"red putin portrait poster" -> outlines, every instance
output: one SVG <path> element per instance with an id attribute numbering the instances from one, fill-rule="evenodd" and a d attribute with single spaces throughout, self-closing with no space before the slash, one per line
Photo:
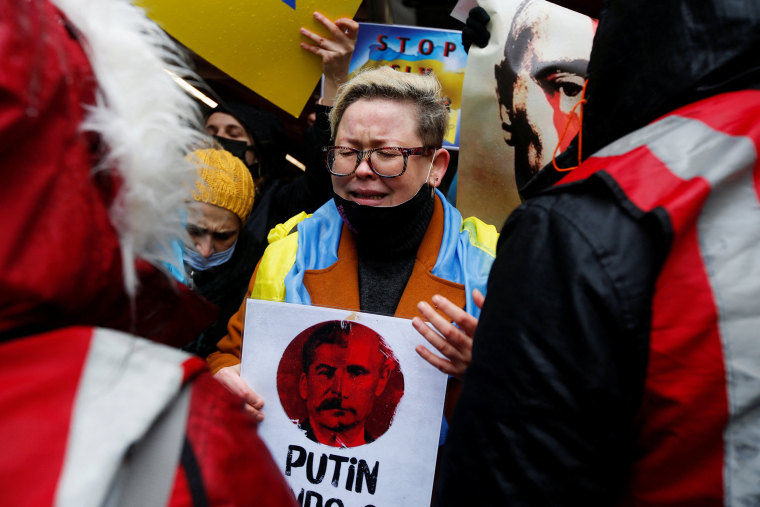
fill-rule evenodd
<path id="1" fill-rule="evenodd" d="M 370 505 L 424 505 L 430 501 L 447 378 L 420 358 L 413 348 L 424 341 L 408 320 L 350 311 L 256 300 L 247 303 L 242 360 L 242 376 L 265 400 L 265 418 L 258 431 L 282 469 L 301 505 L 365 506 Z"/>

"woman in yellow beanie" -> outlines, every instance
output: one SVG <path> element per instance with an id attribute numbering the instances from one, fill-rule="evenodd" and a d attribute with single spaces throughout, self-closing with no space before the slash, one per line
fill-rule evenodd
<path id="1" fill-rule="evenodd" d="M 238 307 L 245 294 L 248 282 L 258 259 L 263 251 L 263 246 L 243 228 L 253 206 L 255 192 L 254 185 L 250 172 L 242 161 L 227 151 L 216 149 L 204 149 L 195 151 L 188 156 L 198 167 L 199 176 L 193 194 L 194 201 L 188 206 L 187 229 L 189 240 L 185 246 L 183 256 L 188 285 L 206 299 L 220 307 L 220 313 L 216 321 L 194 341 L 184 348 L 203 357 L 215 349 L 216 342 L 226 333 L 226 323 Z"/>

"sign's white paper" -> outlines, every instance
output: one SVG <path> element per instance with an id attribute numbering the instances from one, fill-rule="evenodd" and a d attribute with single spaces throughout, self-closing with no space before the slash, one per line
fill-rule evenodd
<path id="1" fill-rule="evenodd" d="M 343 310 L 255 300 L 247 302 L 242 359 L 242 376 L 265 400 L 265 419 L 259 426 L 259 432 L 302 505 L 343 506 L 418 506 L 430 503 L 447 377 L 418 356 L 414 348 L 425 341 L 413 328 L 410 320 Z M 323 341 L 341 330 L 346 330 L 348 338 L 342 345 Z M 333 440 L 320 444 L 325 428 L 331 428 Z M 311 350 L 309 364 L 304 372 L 304 348 Z M 361 345 L 368 349 L 368 364 L 362 364 Z"/>

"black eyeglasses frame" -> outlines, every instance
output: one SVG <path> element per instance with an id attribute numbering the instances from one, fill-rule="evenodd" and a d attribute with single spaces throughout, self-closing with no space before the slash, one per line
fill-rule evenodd
<path id="1" fill-rule="evenodd" d="M 423 156 L 428 156 L 436 149 L 430 146 L 416 147 L 401 147 L 387 146 L 363 150 L 342 146 L 326 146 L 321 149 L 325 155 L 325 163 L 327 168 L 330 173 L 338 177 L 342 177 L 349 176 L 355 173 L 362 161 L 366 158 L 369 166 L 374 173 L 379 177 L 387 179 L 395 178 L 404 174 L 407 168 L 408 157 L 412 155 Z M 401 152 L 403 156 L 403 168 L 401 172 L 395 175 L 383 175 L 376 171 L 372 164 L 371 154 L 383 150 L 397 150 Z M 335 149 L 347 150 L 354 153 L 357 158 L 355 166 L 352 172 L 345 174 L 340 174 L 333 172 L 329 159 L 329 152 Z"/>

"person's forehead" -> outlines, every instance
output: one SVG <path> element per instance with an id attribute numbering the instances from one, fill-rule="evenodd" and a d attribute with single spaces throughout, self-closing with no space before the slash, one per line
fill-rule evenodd
<path id="1" fill-rule="evenodd" d="M 228 231 L 240 229 L 240 220 L 234 213 L 226 209 L 208 203 L 194 202 L 188 208 L 188 223 L 194 225 L 199 226 L 210 231 Z"/>
<path id="2" fill-rule="evenodd" d="M 385 98 L 361 98 L 348 106 L 342 116 L 336 132 L 336 142 L 343 141 L 355 142 L 366 136 L 379 139 L 391 139 L 404 142 L 394 144 L 407 144 L 419 141 L 418 130 L 419 121 L 416 107 L 414 103 L 408 100 L 401 100 Z"/>
<path id="3" fill-rule="evenodd" d="M 345 345 L 341 344 L 323 343 L 317 346 L 315 350 L 315 359 L 314 363 L 323 363 L 335 366 L 347 366 L 351 364 L 367 365 L 371 363 L 379 362 L 383 357 L 379 345 L 379 341 L 376 335 L 361 333 L 352 333 Z"/>
<path id="4" fill-rule="evenodd" d="M 211 125 L 220 126 L 235 126 L 245 130 L 241 122 L 236 118 L 230 114 L 222 112 L 215 112 L 208 117 L 206 123 L 207 126 Z"/>
<path id="5" fill-rule="evenodd" d="M 557 8 L 539 11 L 541 2 L 532 7 L 528 17 L 530 34 L 526 56 L 530 55 L 530 62 L 534 68 L 543 64 L 579 62 L 578 73 L 584 73 L 585 69 L 581 63 L 588 61 L 594 34 L 594 25 L 591 19 L 580 14 Z"/>

